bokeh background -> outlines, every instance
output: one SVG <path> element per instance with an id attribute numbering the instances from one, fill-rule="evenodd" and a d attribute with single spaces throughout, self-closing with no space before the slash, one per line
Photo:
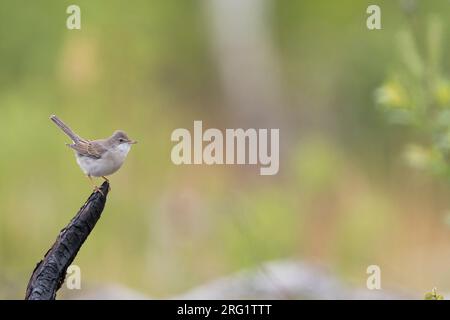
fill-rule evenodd
<path id="1" fill-rule="evenodd" d="M 448 74 L 450 1 L 375 1 L 382 9 L 382 30 L 368 31 L 366 7 L 374 1 L 217 0 L 189 1 L 76 1 L 81 8 L 82 30 L 66 29 L 66 8 L 75 1 L 6 1 L 0 2 L 0 298 L 24 298 L 26 285 L 34 267 L 91 192 L 90 185 L 77 166 L 64 136 L 47 117 L 56 113 L 81 135 L 90 138 L 108 137 L 114 129 L 122 129 L 139 142 L 130 153 L 124 168 L 111 178 L 112 189 L 103 216 L 73 263 L 81 267 L 83 289 L 113 284 L 156 298 L 172 297 L 219 278 L 241 270 L 249 270 L 269 261 L 301 261 L 326 271 L 350 287 L 366 288 L 367 265 L 380 265 L 383 289 L 418 298 L 435 286 L 442 292 L 450 291 L 450 190 L 445 160 L 434 167 L 424 165 L 435 142 L 432 134 L 404 116 L 431 105 L 441 111 L 450 106 L 450 89 L 444 75 Z M 170 159 L 170 133 L 177 128 L 192 129 L 194 120 L 203 120 L 204 127 L 225 128 L 281 128 L 280 174 L 261 177 L 257 166 L 174 166 Z M 437 90 L 421 81 L 435 75 Z M 420 168 L 412 168 L 405 159 L 405 148 L 411 151 L 406 160 Z M 60 297 L 69 297 L 74 293 L 63 290 Z M 417 113 L 417 119 L 427 119 L 427 113 Z"/>

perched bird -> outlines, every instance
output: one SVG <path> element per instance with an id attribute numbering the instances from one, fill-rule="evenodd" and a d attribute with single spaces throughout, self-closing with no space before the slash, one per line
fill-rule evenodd
<path id="1" fill-rule="evenodd" d="M 84 139 L 75 133 L 61 120 L 56 115 L 51 115 L 50 119 L 71 139 L 73 143 L 67 145 L 75 151 L 77 163 L 93 184 L 94 190 L 103 194 L 99 188 L 93 182 L 92 177 L 101 177 L 106 181 L 110 182 L 106 177 L 116 172 L 123 164 L 130 149 L 132 144 L 136 144 L 138 141 L 131 140 L 124 131 L 119 130 L 115 131 L 111 137 L 105 139 L 91 140 Z"/>

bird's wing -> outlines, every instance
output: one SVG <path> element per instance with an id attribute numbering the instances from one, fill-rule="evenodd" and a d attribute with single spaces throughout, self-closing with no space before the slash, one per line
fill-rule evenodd
<path id="1" fill-rule="evenodd" d="M 72 144 L 68 144 L 68 146 L 75 150 L 79 155 L 94 158 L 101 158 L 101 156 L 108 150 L 103 145 L 95 141 L 90 141 L 82 139 Z"/>

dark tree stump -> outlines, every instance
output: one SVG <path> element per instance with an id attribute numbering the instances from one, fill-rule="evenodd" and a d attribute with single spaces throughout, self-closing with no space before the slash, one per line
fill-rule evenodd
<path id="1" fill-rule="evenodd" d="M 104 195 L 99 192 L 93 192 L 74 218 L 70 222 L 60 233 L 55 242 L 45 255 L 44 259 L 39 262 L 35 268 L 29 281 L 26 292 L 25 300 L 54 300 L 57 292 L 63 283 L 65 279 L 67 269 L 73 261 L 82 245 L 94 227 L 100 217 L 105 205 L 109 187 L 108 182 L 104 182 L 100 188 Z"/>

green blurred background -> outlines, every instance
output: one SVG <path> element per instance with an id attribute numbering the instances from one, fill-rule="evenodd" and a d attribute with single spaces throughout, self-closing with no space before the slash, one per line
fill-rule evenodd
<path id="1" fill-rule="evenodd" d="M 383 289 L 403 290 L 419 298 L 433 287 L 450 292 L 450 190 L 447 179 L 408 167 L 403 158 L 406 143 L 428 140 L 426 135 L 410 126 L 392 126 L 377 106 L 376 92 L 401 66 L 403 60 L 398 48 L 398 33 L 408 32 L 416 39 L 419 52 L 427 50 L 426 27 L 431 16 L 443 22 L 440 74 L 450 73 L 447 56 L 450 52 L 449 1 L 376 1 L 382 11 L 382 30 L 369 31 L 366 27 L 366 7 L 374 1 L 217 0 L 191 1 L 75 1 L 81 8 L 82 30 L 66 29 L 66 8 L 74 1 L 1 1 L 0 8 L 0 298 L 23 298 L 31 271 L 91 192 L 89 183 L 76 164 L 73 153 L 63 144 L 68 141 L 47 117 L 55 113 L 85 138 L 108 137 L 114 129 L 122 129 L 138 140 L 121 171 L 111 177 L 112 188 L 104 214 L 74 262 L 81 268 L 83 285 L 117 283 L 154 297 L 169 297 L 222 276 L 272 260 L 296 259 L 321 266 L 351 285 L 365 287 L 367 266 L 374 264 L 381 266 Z M 281 128 L 281 162 L 278 176 L 260 176 L 257 166 L 174 166 L 170 159 L 172 130 L 182 127 L 192 130 L 193 120 L 203 120 L 204 127 L 227 128 Z"/>

